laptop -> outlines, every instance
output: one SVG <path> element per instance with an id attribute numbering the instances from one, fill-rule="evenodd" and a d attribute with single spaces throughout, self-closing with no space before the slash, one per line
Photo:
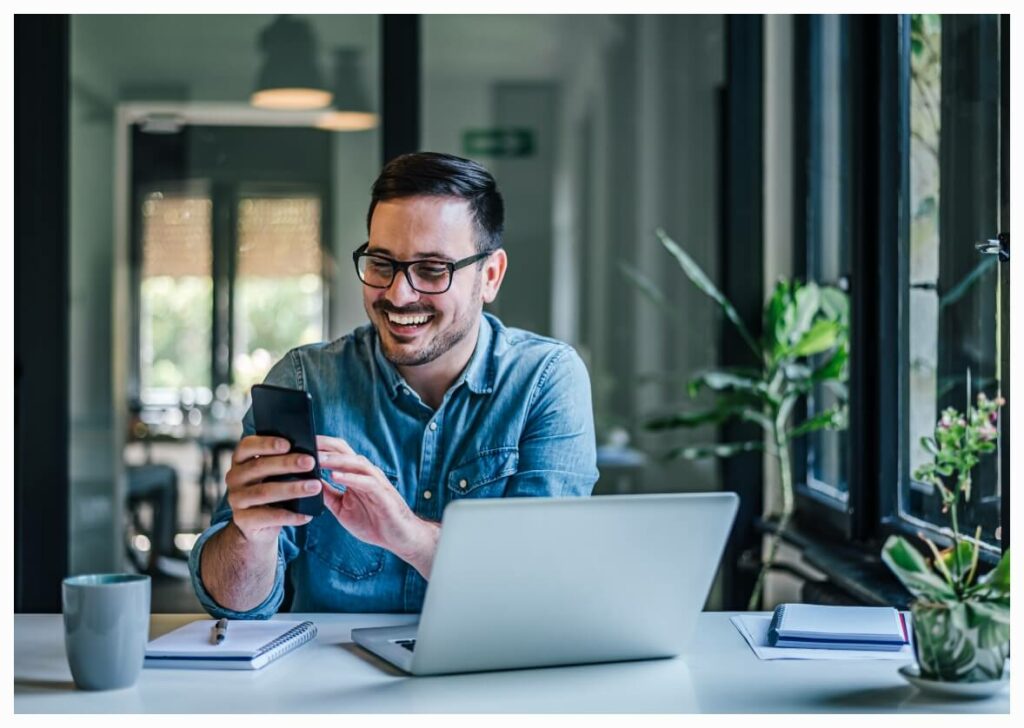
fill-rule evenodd
<path id="1" fill-rule="evenodd" d="M 419 623 L 393 627 L 352 629 L 352 641 L 409 674 L 424 675 L 675 657 L 686 647 L 706 600 L 738 508 L 738 497 L 733 493 L 598 496 L 589 498 L 519 498 L 452 501 L 444 512 L 440 539 Z"/>

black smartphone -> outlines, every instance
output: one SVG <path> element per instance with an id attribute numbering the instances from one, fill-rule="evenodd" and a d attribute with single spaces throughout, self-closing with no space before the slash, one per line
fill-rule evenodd
<path id="1" fill-rule="evenodd" d="M 321 479 L 316 442 L 316 433 L 311 396 L 308 392 L 264 384 L 253 386 L 251 391 L 255 430 L 257 435 L 285 438 L 290 444 L 290 452 L 310 455 L 314 460 L 314 467 L 306 472 L 269 476 L 268 481 L 287 481 Z M 273 504 L 298 513 L 317 517 L 324 509 L 324 498 L 321 491 L 315 495 L 287 500 Z"/>

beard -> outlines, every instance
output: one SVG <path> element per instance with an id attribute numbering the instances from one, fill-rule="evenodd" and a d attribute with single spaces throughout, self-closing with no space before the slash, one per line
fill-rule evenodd
<path id="1" fill-rule="evenodd" d="M 438 332 L 424 347 L 417 350 L 409 350 L 392 344 L 390 337 L 378 328 L 378 335 L 384 357 L 393 364 L 401 366 L 420 366 L 434 361 L 449 351 L 473 331 L 474 326 L 478 325 L 480 309 L 478 309 L 475 316 L 467 314 L 455 320 L 452 326 L 445 330 Z M 397 309 L 379 301 L 372 306 L 381 317 L 386 317 L 386 312 L 409 314 L 420 313 L 435 313 L 432 309 L 421 307 L 410 307 L 403 309 Z M 478 301 L 481 282 L 478 277 L 474 285 L 471 300 Z"/>

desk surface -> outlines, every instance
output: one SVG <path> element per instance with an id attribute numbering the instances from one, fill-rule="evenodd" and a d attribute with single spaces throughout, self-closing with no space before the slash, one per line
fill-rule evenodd
<path id="1" fill-rule="evenodd" d="M 975 702 L 946 702 L 921 695 L 897 674 L 897 661 L 759 661 L 729 621 L 730 613 L 712 612 L 701 614 L 694 639 L 686 653 L 675 659 L 432 677 L 407 677 L 351 643 L 350 630 L 354 627 L 394 625 L 415 621 L 415 615 L 346 614 L 284 615 L 286 619 L 312 619 L 320 627 L 317 640 L 260 671 L 197 671 L 145 669 L 133 688 L 106 692 L 76 691 L 66 662 L 61 615 L 14 615 L 14 708 L 16 713 L 114 712 L 355 713 L 570 712 L 574 713 L 921 712 L 1009 712 L 1009 694 Z M 199 616 L 195 615 L 154 615 L 150 635 L 156 637 Z"/>

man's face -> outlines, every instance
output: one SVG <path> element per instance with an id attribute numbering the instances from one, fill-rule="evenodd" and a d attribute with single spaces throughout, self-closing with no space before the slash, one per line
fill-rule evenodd
<path id="1" fill-rule="evenodd" d="M 476 330 L 483 303 L 493 300 L 504 272 L 504 251 L 499 251 L 487 259 L 482 270 L 476 263 L 454 271 L 450 288 L 442 294 L 424 294 L 413 289 L 402 272 L 398 272 L 389 288 L 381 289 L 363 286 L 364 307 L 379 335 L 384 355 L 395 365 L 414 366 L 430 363 L 445 355 Z M 417 196 L 379 202 L 373 212 L 367 251 L 401 261 L 428 259 L 454 262 L 476 254 L 474 226 L 468 202 L 455 197 Z"/>

